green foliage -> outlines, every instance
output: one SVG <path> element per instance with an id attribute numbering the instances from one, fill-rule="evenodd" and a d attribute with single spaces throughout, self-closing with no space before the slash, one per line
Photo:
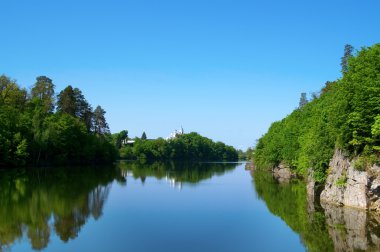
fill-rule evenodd
<path id="1" fill-rule="evenodd" d="M 347 56 L 347 68 L 344 72 L 343 78 L 333 82 L 327 82 L 320 95 L 302 107 L 295 110 L 281 121 L 273 123 L 267 133 L 258 141 L 254 156 L 256 167 L 264 169 L 273 167 L 282 161 L 301 174 L 306 174 L 307 168 L 313 168 L 317 181 L 324 182 L 329 162 L 336 148 L 344 149 L 351 157 L 363 155 L 370 164 L 379 160 L 380 144 L 380 43 L 368 48 L 364 48 L 355 56 Z"/>
<path id="2" fill-rule="evenodd" d="M 86 100 L 81 91 L 77 88 L 73 88 L 69 84 L 64 90 L 59 93 L 57 103 L 57 112 L 65 113 L 78 118 L 86 125 L 87 131 L 91 131 L 93 127 L 93 119 L 94 115 L 92 109 L 90 105 Z"/>
<path id="3" fill-rule="evenodd" d="M 366 167 L 366 163 L 363 157 L 359 157 L 359 158 L 355 160 L 354 164 L 354 168 L 357 170 L 362 171 L 364 171 Z"/>
<path id="4" fill-rule="evenodd" d="M 378 153 L 379 150 L 376 149 L 377 145 L 372 148 L 368 146 L 366 146 L 361 156 L 359 156 L 355 159 L 354 160 L 353 164 L 355 169 L 360 171 L 364 171 L 371 167 L 374 163 L 375 164 L 379 165 L 380 161 L 380 159 Z"/>
<path id="5" fill-rule="evenodd" d="M 374 118 L 375 119 L 374 123 L 371 128 L 371 132 L 374 138 L 375 137 L 380 137 L 380 115 L 379 115 Z"/>
<path id="6" fill-rule="evenodd" d="M 347 182 L 347 176 L 346 174 L 342 174 L 340 178 L 338 178 L 336 182 L 336 186 L 341 187 L 342 187 L 346 186 Z"/>
<path id="7" fill-rule="evenodd" d="M 248 148 L 246 151 L 238 150 L 237 149 L 238 153 L 238 159 L 241 160 L 252 160 L 254 151 L 252 148 Z"/>
<path id="8" fill-rule="evenodd" d="M 329 170 L 327 169 L 326 171 L 325 167 L 317 166 L 319 167 L 315 168 L 314 169 L 313 175 L 316 183 L 324 183 L 325 179 L 326 180 Z"/>
<path id="9" fill-rule="evenodd" d="M 52 81 L 52 80 L 45 76 L 40 76 L 36 78 L 36 82 L 33 87 L 31 91 L 31 95 L 32 99 L 36 101 L 39 105 L 42 110 L 46 113 L 51 113 L 54 109 L 54 94 L 55 94 L 54 90 L 55 86 Z"/>
<path id="10" fill-rule="evenodd" d="M 349 59 L 353 56 L 353 51 L 354 49 L 352 45 L 346 44 L 344 50 L 344 54 L 342 58 L 341 57 L 341 62 L 342 72 L 345 73 L 348 69 L 348 63 Z"/>
<path id="11" fill-rule="evenodd" d="M 106 121 L 105 116 L 106 112 L 101 106 L 97 106 L 93 114 L 94 128 L 94 132 L 97 134 L 102 135 L 111 133 L 110 132 L 109 127 Z"/>
<path id="12" fill-rule="evenodd" d="M 375 120 L 372 126 L 371 127 L 371 131 L 373 142 L 373 150 L 378 153 L 380 153 L 380 115 L 379 115 L 375 117 Z"/>
<path id="13" fill-rule="evenodd" d="M 117 149 L 120 149 L 122 146 L 124 142 L 128 140 L 128 131 L 126 130 L 122 130 L 122 131 L 118 133 L 112 134 L 112 142 Z"/>
<path id="14" fill-rule="evenodd" d="M 248 160 L 252 160 L 254 155 L 254 149 L 252 148 L 248 148 L 246 151 L 246 159 Z"/>
<path id="15" fill-rule="evenodd" d="M 220 142 L 215 142 L 194 132 L 182 135 L 175 139 L 167 140 L 160 138 L 153 140 L 136 139 L 136 140 L 133 146 L 123 146 L 119 152 L 121 158 L 130 159 L 134 159 L 150 161 L 184 160 L 199 161 L 234 161 L 238 160 L 238 152 L 232 146 L 228 146 Z"/>
<path id="16" fill-rule="evenodd" d="M 116 149 L 112 146 L 108 132 L 104 125 L 108 127 L 104 117 L 105 111 L 100 108 L 98 112 L 102 118 L 95 118 L 90 105 L 87 102 L 79 89 L 68 86 L 58 95 L 57 112 L 53 114 L 54 104 L 54 85 L 51 79 L 44 76 L 37 77 L 37 81 L 33 87 L 30 95 L 15 82 L 5 76 L 0 76 L 0 166 L 10 166 L 52 164 L 109 162 L 115 159 Z M 99 132 L 93 132 L 92 124 L 95 119 L 102 122 L 98 125 Z"/>
<path id="17" fill-rule="evenodd" d="M 135 159 L 134 152 L 133 154 L 133 149 L 132 147 L 127 145 L 128 146 L 122 146 L 124 147 L 120 148 L 119 153 L 119 157 L 122 159 L 128 160 L 132 160 Z"/>
<path id="18" fill-rule="evenodd" d="M 57 111 L 59 111 L 63 113 L 66 113 L 70 115 L 75 116 L 77 108 L 76 107 L 76 99 L 73 88 L 69 84 L 64 90 L 60 92 L 58 96 L 57 107 Z"/>

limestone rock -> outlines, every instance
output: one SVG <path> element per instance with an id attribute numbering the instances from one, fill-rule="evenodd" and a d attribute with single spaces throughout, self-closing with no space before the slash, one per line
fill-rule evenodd
<path id="1" fill-rule="evenodd" d="M 323 202 L 328 202 L 339 205 L 343 205 L 344 198 L 344 194 L 345 190 L 342 186 L 337 185 L 337 181 L 345 176 L 346 176 L 348 168 L 349 168 L 350 164 L 347 159 L 345 159 L 340 151 L 336 151 L 330 163 L 330 172 L 326 180 L 325 187 L 321 194 L 320 199 Z"/>
<path id="2" fill-rule="evenodd" d="M 322 202 L 328 202 L 333 204 L 349 206 L 363 209 L 380 210 L 380 167 L 376 166 L 371 167 L 368 171 L 359 171 L 355 169 L 349 159 L 343 155 L 341 151 L 337 150 L 334 155 L 330 163 L 330 172 L 327 178 L 324 190 L 322 192 L 320 198 Z"/>

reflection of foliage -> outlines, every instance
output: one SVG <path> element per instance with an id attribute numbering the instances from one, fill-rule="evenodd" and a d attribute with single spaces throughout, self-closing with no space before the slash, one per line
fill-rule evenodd
<path id="1" fill-rule="evenodd" d="M 286 222 L 286 224 L 301 236 L 303 242 L 309 251 L 334 251 L 334 246 L 327 229 L 325 216 L 322 210 L 312 211 L 308 212 L 308 207 L 306 187 L 303 181 L 294 180 L 289 183 L 280 184 L 273 178 L 271 173 L 255 171 L 254 176 L 254 182 L 258 196 L 263 199 L 270 211 Z"/>
<path id="2" fill-rule="evenodd" d="M 81 229 L 91 216 L 96 220 L 101 217 L 103 208 L 110 189 L 109 184 L 114 180 L 123 185 L 126 181 L 122 171 L 132 171 L 135 177 L 144 181 L 146 177 L 153 176 L 159 179 L 165 177 L 174 178 L 179 182 L 196 183 L 202 180 L 210 178 L 215 175 L 221 175 L 225 172 L 235 168 L 237 164 L 229 163 L 157 163 L 149 164 L 126 162 L 122 162 L 116 167 L 108 167 L 104 168 L 88 167 L 24 169 L 15 169 L 7 171 L 0 171 L 0 251 L 12 245 L 15 241 L 23 236 L 28 237 L 33 249 L 40 250 L 48 246 L 51 233 L 55 232 L 62 241 L 66 242 L 77 237 Z"/>
<path id="3" fill-rule="evenodd" d="M 235 168 L 237 164 L 235 163 L 180 163 L 176 162 L 164 163 L 159 162 L 149 163 L 133 162 L 123 161 L 119 163 L 120 170 L 132 171 L 134 177 L 143 180 L 147 177 L 152 176 L 161 179 L 166 177 L 173 178 L 178 182 L 197 183 L 203 180 L 208 179 L 215 175 L 223 175 L 226 171 L 231 170 Z"/>
<path id="4" fill-rule="evenodd" d="M 116 168 L 94 168 L 77 167 L 73 168 L 65 168 L 53 169 L 53 168 L 4 171 L 0 172 L 0 252 L 3 247 L 12 245 L 16 240 L 22 237 L 23 233 L 28 237 L 33 249 L 42 249 L 48 246 L 50 236 L 52 229 L 65 242 L 75 238 L 89 217 L 97 219 L 101 216 L 103 207 L 109 191 L 109 186 L 107 186 L 114 178 L 118 179 L 121 175 Z M 48 222 L 54 220 L 52 225 Z"/>

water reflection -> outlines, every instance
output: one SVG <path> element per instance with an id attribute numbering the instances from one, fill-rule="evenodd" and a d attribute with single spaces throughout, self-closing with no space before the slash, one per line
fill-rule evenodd
<path id="1" fill-rule="evenodd" d="M 341 207 L 325 204 L 322 206 L 317 202 L 313 202 L 313 198 L 307 195 L 305 182 L 298 180 L 293 180 L 287 183 L 280 183 L 272 177 L 271 173 L 263 172 L 255 172 L 253 175 L 254 182 L 258 197 L 264 201 L 271 212 L 281 218 L 291 228 L 300 235 L 301 240 L 305 247 L 310 251 L 380 251 L 380 215 L 357 209 L 345 207 Z"/>
<path id="2" fill-rule="evenodd" d="M 122 161 L 117 165 L 121 170 L 123 175 L 127 177 L 132 177 L 136 179 L 140 179 L 143 184 L 144 184 L 147 177 L 154 177 L 159 180 L 163 180 L 167 181 L 169 185 L 175 188 L 181 189 L 184 184 L 196 184 L 203 180 L 209 179 L 214 176 L 220 176 L 237 167 L 237 163 L 176 163 L 172 162 L 168 163 L 157 162 L 153 163 L 144 163 L 136 162 Z"/>
<path id="3" fill-rule="evenodd" d="M 336 251 L 380 251 L 380 225 L 379 227 L 380 220 L 380 216 L 376 214 L 353 208 L 347 208 L 328 205 L 323 205 L 325 211 L 329 233 L 333 241 L 334 245 Z"/>
<path id="4" fill-rule="evenodd" d="M 128 176 L 139 180 L 144 184 L 147 177 L 154 177 L 158 179 L 167 179 L 168 183 L 178 187 L 185 183 L 194 184 L 217 175 L 222 175 L 227 171 L 235 168 L 236 164 L 215 163 L 203 164 L 190 164 L 158 163 L 148 164 L 125 162 L 120 162 L 114 166 L 108 167 L 88 167 L 21 169 L 6 171 L 0 171 L 0 251 L 11 249 L 15 241 L 29 242 L 33 250 L 41 250 L 47 247 L 54 233 L 65 243 L 77 238 L 81 230 L 90 218 L 97 220 L 101 217 L 113 182 L 117 182 L 121 186 L 127 185 Z"/>
<path id="5" fill-rule="evenodd" d="M 14 242 L 23 237 L 27 237 L 33 249 L 40 250 L 47 247 L 52 233 L 54 232 L 59 236 L 62 241 L 66 242 L 77 237 L 82 227 L 90 217 L 97 219 L 102 215 L 102 211 L 110 189 L 110 182 L 116 179 L 120 179 L 121 176 L 116 168 L 93 168 L 78 167 L 76 168 L 64 168 L 54 169 L 50 168 L 30 169 L 24 169 L 0 172 L 0 251 L 10 247 Z"/>

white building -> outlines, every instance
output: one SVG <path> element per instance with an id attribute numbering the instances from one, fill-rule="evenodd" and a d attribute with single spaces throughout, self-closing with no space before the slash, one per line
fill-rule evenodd
<path id="1" fill-rule="evenodd" d="M 125 139 L 121 141 L 122 146 L 129 145 L 133 145 L 135 142 L 135 140 L 129 139 L 131 140 Z"/>
<path id="2" fill-rule="evenodd" d="M 170 134 L 170 136 L 165 139 L 167 140 L 174 139 L 179 137 L 180 136 L 184 134 L 184 131 L 181 125 L 181 130 L 176 130 Z"/>

